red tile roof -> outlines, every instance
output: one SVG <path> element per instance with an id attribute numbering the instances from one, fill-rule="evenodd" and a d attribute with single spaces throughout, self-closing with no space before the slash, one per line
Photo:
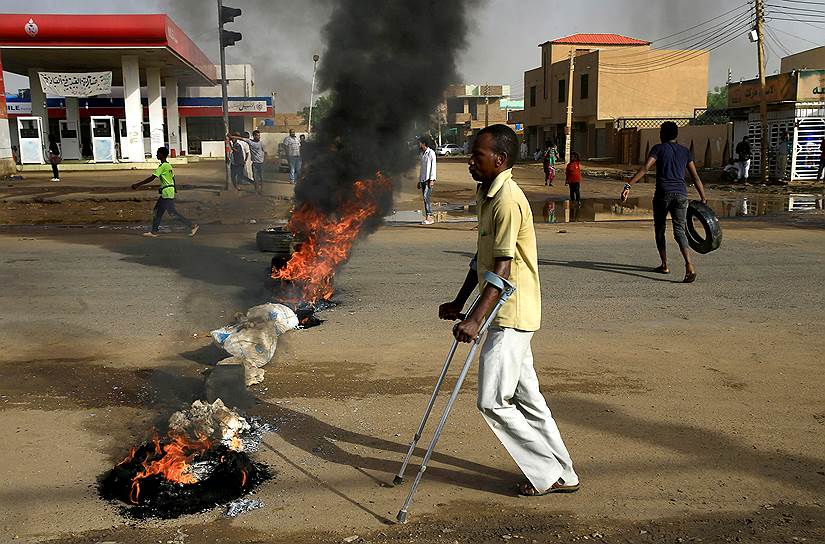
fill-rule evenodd
<path id="1" fill-rule="evenodd" d="M 604 34 L 580 33 L 557 39 L 544 43 L 555 44 L 594 45 L 650 45 L 650 42 L 627 37 L 615 34 Z"/>

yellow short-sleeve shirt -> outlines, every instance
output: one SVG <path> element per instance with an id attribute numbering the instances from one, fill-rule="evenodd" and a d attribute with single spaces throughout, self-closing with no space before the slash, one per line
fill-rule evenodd
<path id="1" fill-rule="evenodd" d="M 483 276 L 486 271 L 493 271 L 496 257 L 508 257 L 512 259 L 509 281 L 515 285 L 516 291 L 500 310 L 493 324 L 498 326 L 526 331 L 535 331 L 539 329 L 541 320 L 541 304 L 536 241 L 532 213 L 527 198 L 512 177 L 512 170 L 508 169 L 498 175 L 486 193 L 479 189 L 477 196 L 477 205 L 479 222 L 478 237 L 477 269 L 480 289 L 484 288 Z"/>

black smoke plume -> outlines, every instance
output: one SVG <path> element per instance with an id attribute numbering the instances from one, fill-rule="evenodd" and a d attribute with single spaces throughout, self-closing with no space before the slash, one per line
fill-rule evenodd
<path id="1" fill-rule="evenodd" d="M 296 187 L 296 205 L 304 204 L 327 213 L 332 213 L 350 196 L 355 180 L 373 178 L 378 171 L 394 180 L 414 165 L 417 155 L 411 147 L 415 121 L 425 122 L 441 100 L 448 84 L 455 81 L 457 52 L 465 45 L 466 24 L 466 2 L 426 0 L 421 1 L 337 0 L 334 4 L 330 21 L 324 29 L 326 51 L 319 65 L 320 92 L 329 92 L 333 102 L 332 111 L 315 127 L 311 152 L 303 178 Z M 380 203 L 378 217 L 383 217 L 392 205 L 389 198 Z"/>

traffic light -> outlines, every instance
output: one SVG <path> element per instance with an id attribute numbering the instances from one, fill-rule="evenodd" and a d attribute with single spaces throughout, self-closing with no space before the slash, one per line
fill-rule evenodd
<path id="1" fill-rule="evenodd" d="M 242 10 L 239 8 L 234 8 L 226 6 L 221 6 L 221 25 L 235 21 L 233 20 L 242 14 Z"/>
<path id="2" fill-rule="evenodd" d="M 224 24 L 233 22 L 235 18 L 240 16 L 243 11 L 239 8 L 235 8 L 221 5 L 220 10 L 221 42 L 221 47 L 226 47 L 231 46 L 242 39 L 242 34 L 238 32 L 223 29 Z"/>
<path id="3" fill-rule="evenodd" d="M 221 29 L 221 46 L 226 47 L 231 46 L 242 39 L 242 33 Z"/>

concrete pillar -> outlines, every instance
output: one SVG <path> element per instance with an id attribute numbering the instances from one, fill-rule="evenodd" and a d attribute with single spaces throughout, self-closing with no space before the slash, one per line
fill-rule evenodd
<path id="1" fill-rule="evenodd" d="M 124 99 L 127 135 L 125 141 L 121 142 L 121 152 L 124 162 L 145 162 L 143 139 L 143 108 L 141 102 L 140 87 L 139 64 L 137 56 L 125 55 L 122 60 Z"/>
<path id="2" fill-rule="evenodd" d="M 48 145 L 49 126 L 48 118 L 48 114 L 46 102 L 46 96 L 42 89 L 39 77 L 39 71 L 36 69 L 30 69 L 29 74 L 32 111 L 32 116 L 36 116 L 42 118 L 43 136 L 43 141 L 44 145 Z"/>
<path id="3" fill-rule="evenodd" d="M 163 147 L 165 142 L 164 133 L 164 121 L 162 105 L 160 69 L 156 68 L 147 68 L 146 72 L 147 84 L 147 90 L 149 117 L 151 145 L 150 149 L 152 154 L 155 154 L 158 148 Z"/>
<path id="4" fill-rule="evenodd" d="M 177 156 L 181 155 L 180 137 L 180 121 L 178 107 L 178 85 L 177 78 L 170 77 L 165 79 L 164 83 L 166 94 L 166 118 L 169 148 L 171 156 Z"/>
<path id="5" fill-rule="evenodd" d="M 7 112 L 3 74 L 2 67 L 2 58 L 0 55 L 0 175 L 9 175 L 16 172 L 16 166 L 13 157 L 11 147 L 11 140 Z"/>
<path id="6" fill-rule="evenodd" d="M 66 116 L 66 120 L 71 122 L 79 123 L 79 99 L 76 97 L 65 97 Z"/>
<path id="7" fill-rule="evenodd" d="M 180 137 L 181 155 L 188 155 L 188 136 L 187 117 L 180 118 Z"/>

